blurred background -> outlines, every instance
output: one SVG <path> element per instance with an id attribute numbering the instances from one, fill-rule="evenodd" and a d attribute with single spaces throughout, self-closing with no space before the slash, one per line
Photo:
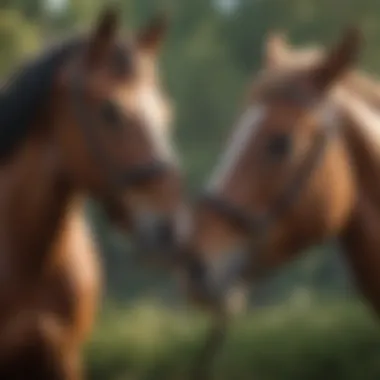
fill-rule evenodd
<path id="1" fill-rule="evenodd" d="M 361 63 L 362 67 L 374 73 L 380 68 L 380 2 L 376 0 L 124 0 L 120 2 L 125 27 L 138 28 L 159 10 L 167 10 L 171 16 L 171 23 L 161 60 L 163 78 L 176 107 L 175 137 L 186 170 L 190 194 L 194 195 L 206 179 L 217 159 L 227 132 L 237 114 L 249 80 L 261 64 L 266 33 L 274 29 L 287 31 L 292 42 L 302 45 L 316 42 L 327 44 L 337 40 L 343 28 L 353 22 L 359 25 L 365 34 L 366 44 Z M 322 246 L 316 247 L 253 289 L 250 310 L 234 324 L 227 343 L 215 364 L 215 379 L 310 380 L 323 378 L 338 380 L 376 380 L 380 378 L 380 334 L 376 320 L 356 293 L 336 242 L 328 242 Z M 112 231 L 97 206 L 89 202 L 88 216 L 102 250 L 102 258 L 107 277 L 102 310 L 92 339 L 87 348 L 86 362 L 89 379 L 182 379 L 201 344 L 207 327 L 207 318 L 187 308 L 170 274 L 146 269 L 138 264 L 126 239 Z M 6 76 L 17 64 L 53 38 L 59 38 L 91 24 L 105 0 L 0 0 L 0 78 Z"/>

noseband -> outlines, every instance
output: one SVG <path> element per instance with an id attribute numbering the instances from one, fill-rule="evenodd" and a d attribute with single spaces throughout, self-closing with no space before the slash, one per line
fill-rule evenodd
<path id="1" fill-rule="evenodd" d="M 298 171 L 294 175 L 292 179 L 284 189 L 281 194 L 277 197 L 269 208 L 268 211 L 262 214 L 252 214 L 240 207 L 235 205 L 228 200 L 213 192 L 206 192 L 201 196 L 200 203 L 206 205 L 228 220 L 236 226 L 245 231 L 255 240 L 262 241 L 269 231 L 272 225 L 282 218 L 295 202 L 300 195 L 310 177 L 320 162 L 330 139 L 336 131 L 336 126 L 334 123 L 319 131 L 316 136 L 307 155 L 301 164 Z"/>
<path id="2" fill-rule="evenodd" d="M 85 137 L 96 163 L 108 177 L 108 181 L 112 190 L 117 192 L 131 186 L 138 185 L 144 182 L 160 176 L 169 170 L 168 165 L 164 162 L 156 160 L 146 163 L 140 165 L 136 165 L 128 170 L 118 169 L 111 163 L 109 158 L 99 143 L 99 140 L 94 132 L 94 120 L 88 107 L 86 107 L 85 96 L 82 69 L 77 69 L 72 79 L 72 89 L 73 107 L 81 129 Z M 123 119 L 122 123 L 128 126 L 129 121 Z"/>

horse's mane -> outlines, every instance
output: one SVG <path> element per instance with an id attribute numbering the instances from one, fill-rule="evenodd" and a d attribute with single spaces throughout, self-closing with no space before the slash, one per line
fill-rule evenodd
<path id="1" fill-rule="evenodd" d="M 35 58 L 24 64 L 11 75 L 6 81 L 1 84 L 0 93 L 0 161 L 9 157 L 30 132 L 30 127 L 41 110 L 48 100 L 51 93 L 54 76 L 58 69 L 79 47 L 83 42 L 83 38 L 76 36 L 67 39 L 54 46 L 45 49 Z"/>

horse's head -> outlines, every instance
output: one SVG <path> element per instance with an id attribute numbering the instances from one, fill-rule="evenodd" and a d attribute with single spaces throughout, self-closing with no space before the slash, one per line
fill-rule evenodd
<path id="1" fill-rule="evenodd" d="M 165 30 L 165 23 L 158 18 L 134 37 L 128 38 L 119 35 L 118 19 L 116 10 L 105 10 L 89 37 L 70 62 L 62 68 L 59 75 L 55 105 L 57 140 L 63 160 L 67 177 L 72 183 L 102 202 L 112 219 L 132 232 L 145 249 L 166 250 L 172 247 L 177 235 L 178 218 L 182 210 L 181 199 L 180 178 L 177 158 L 172 146 L 170 124 L 171 118 L 169 104 L 160 83 L 157 67 L 157 57 Z"/>
<path id="2" fill-rule="evenodd" d="M 290 259 L 297 252 L 336 233 L 347 219 L 353 203 L 354 189 L 353 176 L 343 141 L 339 136 L 340 115 L 332 100 L 332 89 L 354 62 L 359 46 L 357 33 L 352 30 L 346 34 L 340 43 L 323 57 L 315 55 L 314 64 L 309 64 L 310 52 L 304 54 L 302 64 L 291 65 L 291 54 L 281 56 L 284 64 L 271 59 L 250 88 L 248 103 L 232 132 L 227 148 L 196 209 L 193 234 L 190 241 L 188 274 L 190 294 L 206 302 L 223 302 L 235 285 L 252 279 L 264 271 Z"/>

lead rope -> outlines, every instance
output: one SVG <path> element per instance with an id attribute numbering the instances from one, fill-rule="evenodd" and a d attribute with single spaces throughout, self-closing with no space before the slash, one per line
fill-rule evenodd
<path id="1" fill-rule="evenodd" d="M 228 324 L 229 320 L 225 314 L 219 314 L 213 318 L 212 325 L 200 350 L 197 355 L 189 374 L 189 380 L 210 380 L 212 377 L 212 371 L 214 362 L 217 355 L 223 347 L 225 341 L 228 328 Z"/>

